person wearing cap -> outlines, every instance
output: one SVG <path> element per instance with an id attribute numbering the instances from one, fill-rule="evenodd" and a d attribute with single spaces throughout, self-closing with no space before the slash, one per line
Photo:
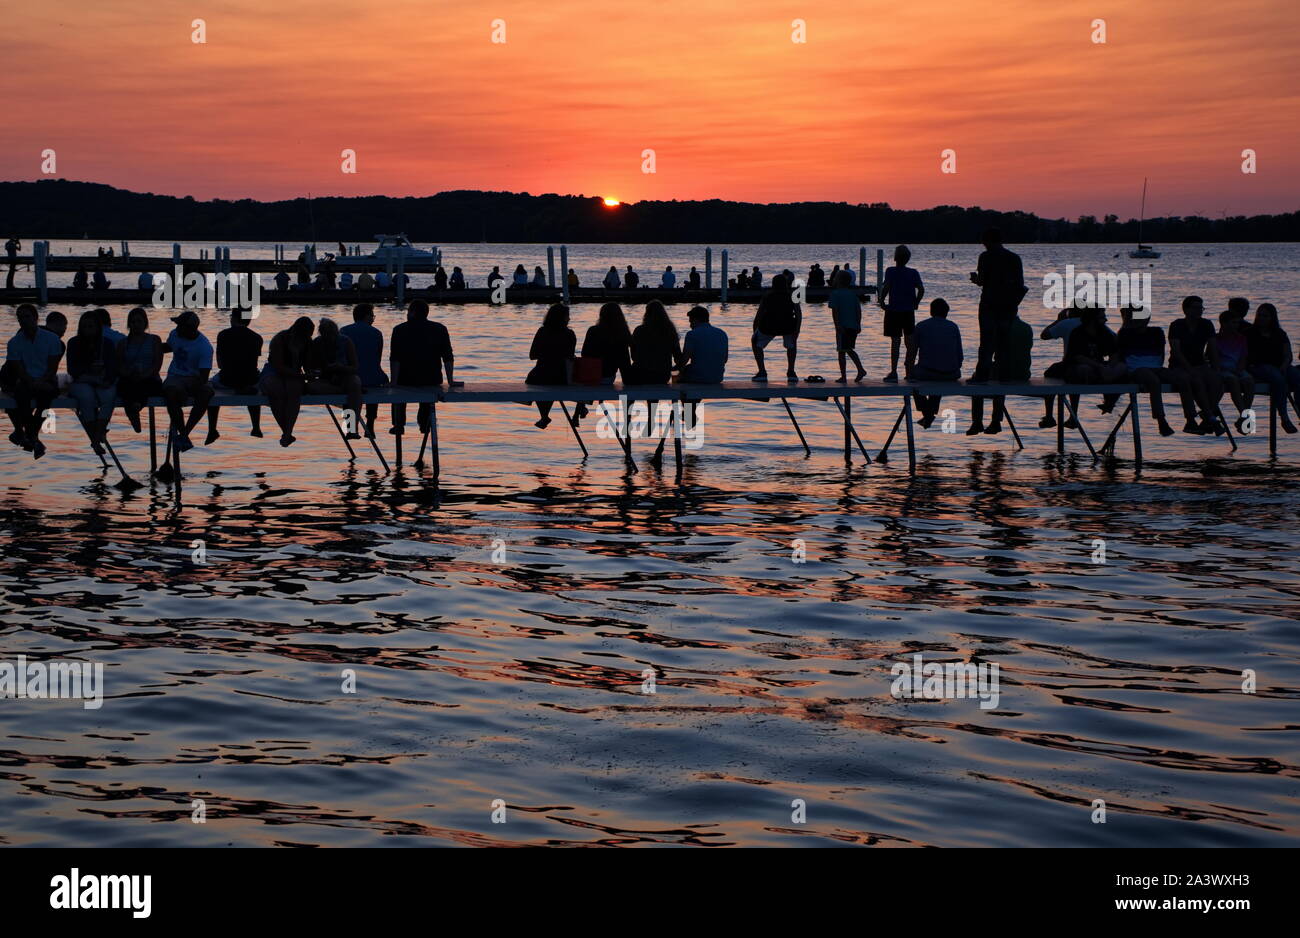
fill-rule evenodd
<path id="1" fill-rule="evenodd" d="M 181 453 L 194 447 L 188 436 L 201 418 L 213 396 L 213 390 L 208 380 L 213 361 L 213 349 L 210 341 L 199 332 L 200 319 L 195 312 L 186 310 L 171 320 L 176 325 L 163 346 L 163 350 L 172 356 L 162 390 L 170 418 L 172 431 L 176 433 L 175 445 Z M 187 399 L 193 399 L 194 405 L 187 421 L 181 408 Z"/>
<path id="2" fill-rule="evenodd" d="M 1167 421 L 1161 390 L 1164 383 L 1179 387 L 1179 378 L 1164 366 L 1166 338 L 1163 330 L 1151 324 L 1150 310 L 1142 307 L 1123 307 L 1121 311 L 1121 328 L 1117 334 L 1114 361 L 1123 364 L 1125 369 L 1119 380 L 1125 383 L 1136 383 L 1149 393 L 1151 414 L 1157 425 L 1161 436 L 1172 436 L 1175 432 Z M 1110 413 L 1120 395 L 1108 394 L 1100 406 L 1103 413 Z"/>

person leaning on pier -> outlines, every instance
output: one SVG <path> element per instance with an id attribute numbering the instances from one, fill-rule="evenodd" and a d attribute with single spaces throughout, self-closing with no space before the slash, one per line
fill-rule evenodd
<path id="1" fill-rule="evenodd" d="M 347 399 L 345 415 L 346 439 L 360 439 L 362 386 L 358 374 L 358 356 L 352 341 L 342 334 L 332 319 L 323 316 L 318 325 L 317 336 L 309 344 L 306 368 L 308 375 L 305 391 L 314 394 L 345 394 Z"/>
<path id="2" fill-rule="evenodd" d="M 454 355 L 448 331 L 441 323 L 429 319 L 429 304 L 423 300 L 415 300 L 408 305 L 406 322 L 398 324 L 393 331 L 390 343 L 390 369 L 392 385 L 417 388 L 435 388 L 441 386 L 445 367 L 448 387 L 460 386 L 454 379 Z M 392 426 L 389 432 L 400 437 L 404 432 L 407 406 L 403 403 L 392 404 Z M 422 434 L 429 431 L 431 408 L 429 403 L 420 403 L 417 414 L 417 425 Z"/>
<path id="3" fill-rule="evenodd" d="M 216 363 L 219 370 L 212 380 L 213 390 L 224 390 L 246 395 L 256 395 L 260 371 L 259 364 L 263 343 L 263 337 L 251 328 L 252 311 L 237 308 L 231 310 L 229 327 L 218 333 L 216 347 Z M 218 425 L 219 407 L 209 407 L 208 412 L 208 432 L 204 445 L 211 445 L 219 438 Z M 260 439 L 263 435 L 260 425 L 261 405 L 249 405 L 248 412 L 252 428 L 250 435 Z"/>
<path id="4" fill-rule="evenodd" d="M 198 423 L 211 400 L 214 392 L 208 380 L 213 361 L 213 349 L 211 344 L 199 330 L 200 320 L 195 312 L 188 310 L 171 319 L 176 326 L 163 345 L 163 350 L 172 356 L 162 390 L 170 418 L 172 431 L 176 433 L 175 445 L 180 453 L 194 447 L 188 436 Z M 182 406 L 187 399 L 193 399 L 194 405 L 187 421 L 183 415 Z"/>
<path id="5" fill-rule="evenodd" d="M 163 343 L 160 337 L 150 332 L 147 311 L 141 307 L 135 307 L 127 314 L 127 337 L 117 346 L 118 362 L 118 393 L 131 426 L 136 433 L 142 432 L 140 414 L 148 399 L 162 394 L 160 371 L 163 359 Z"/>
<path id="6" fill-rule="evenodd" d="M 16 430 L 8 437 L 12 443 L 33 454 L 34 459 L 42 458 L 46 450 L 39 438 L 44 413 L 58 393 L 56 375 L 65 348 L 62 342 L 54 333 L 39 327 L 37 308 L 32 304 L 20 304 L 16 311 L 19 330 L 8 342 L 6 360 L 0 371 L 0 387 L 15 399 L 15 407 L 6 410 Z"/>
<path id="7" fill-rule="evenodd" d="M 305 367 L 307 349 L 315 327 L 308 317 L 300 317 L 288 328 L 275 335 L 271 341 L 267 358 L 258 387 L 267 398 L 273 416 L 281 430 L 280 446 L 287 447 L 297 440 L 292 434 L 301 409 L 301 399 L 306 378 Z"/>
<path id="8" fill-rule="evenodd" d="M 383 354 L 384 338 L 383 333 L 373 325 L 375 316 L 372 303 L 361 303 L 354 306 L 352 323 L 340 329 L 340 333 L 352 341 L 357 357 L 357 375 L 363 389 L 386 387 L 390 381 L 381 366 Z M 366 437 L 374 438 L 374 426 L 379 404 L 373 402 L 366 404 Z"/>

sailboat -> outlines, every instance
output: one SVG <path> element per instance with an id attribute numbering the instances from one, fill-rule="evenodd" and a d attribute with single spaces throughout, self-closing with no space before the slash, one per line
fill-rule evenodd
<path id="1" fill-rule="evenodd" d="M 1139 227 L 1138 243 L 1136 249 L 1129 252 L 1129 258 L 1134 259 L 1157 259 L 1161 257 L 1161 252 L 1155 250 L 1150 246 L 1142 243 L 1142 231 L 1145 213 L 1145 200 L 1148 180 L 1144 178 Z"/>

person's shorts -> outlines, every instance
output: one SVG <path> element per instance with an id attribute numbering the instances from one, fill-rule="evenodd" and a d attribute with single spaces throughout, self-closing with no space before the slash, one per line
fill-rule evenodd
<path id="1" fill-rule="evenodd" d="M 758 330 L 755 330 L 752 339 L 754 346 L 760 349 L 765 349 L 776 337 L 765 334 Z M 784 348 L 789 351 L 793 351 L 797 350 L 797 345 L 798 333 L 791 333 L 782 337 Z"/>
<path id="2" fill-rule="evenodd" d="M 892 312 L 887 310 L 884 315 L 883 326 L 883 335 L 890 337 L 899 337 L 912 334 L 915 327 L 915 311 L 899 312 Z"/>
<path id="3" fill-rule="evenodd" d="M 837 351 L 845 351 L 855 349 L 860 329 L 850 329 L 836 327 L 836 347 Z"/>
<path id="4" fill-rule="evenodd" d="M 162 384 L 164 391 L 169 388 L 177 388 L 184 392 L 186 396 L 195 397 L 205 394 L 211 394 L 212 389 L 208 382 L 196 375 L 192 376 L 173 376 L 169 375 L 164 380 Z"/>

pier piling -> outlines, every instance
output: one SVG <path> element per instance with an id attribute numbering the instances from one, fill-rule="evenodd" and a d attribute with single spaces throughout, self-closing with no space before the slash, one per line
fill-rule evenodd
<path id="1" fill-rule="evenodd" d="M 723 249 L 721 253 L 720 286 L 721 293 L 720 300 L 724 305 L 727 301 L 728 291 L 728 249 Z"/>
<path id="2" fill-rule="evenodd" d="M 548 287 L 555 288 L 554 246 L 547 246 L 547 253 L 548 275 Z"/>
<path id="3" fill-rule="evenodd" d="M 562 299 L 567 306 L 570 302 L 570 291 L 568 273 L 569 268 L 567 250 L 567 246 L 560 246 L 561 266 Z"/>

